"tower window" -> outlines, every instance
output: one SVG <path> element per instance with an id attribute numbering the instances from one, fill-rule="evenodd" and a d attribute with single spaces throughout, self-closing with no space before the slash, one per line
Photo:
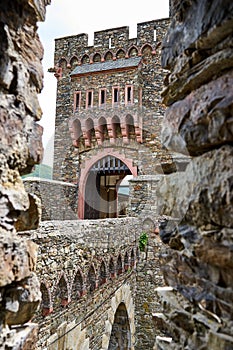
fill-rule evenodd
<path id="1" fill-rule="evenodd" d="M 81 92 L 75 92 L 74 97 L 74 110 L 79 110 L 81 105 Z"/>
<path id="2" fill-rule="evenodd" d="M 113 90 L 113 104 L 117 104 L 119 103 L 120 95 L 119 87 L 114 87 Z"/>
<path id="3" fill-rule="evenodd" d="M 125 95 L 125 103 L 128 104 L 132 104 L 133 102 L 133 86 L 126 86 Z"/>
<path id="4" fill-rule="evenodd" d="M 106 89 L 101 89 L 99 95 L 99 105 L 103 107 L 106 103 Z"/>
<path id="5" fill-rule="evenodd" d="M 86 108 L 92 108 L 93 106 L 93 92 L 94 91 L 91 90 L 87 91 L 86 106 Z"/>

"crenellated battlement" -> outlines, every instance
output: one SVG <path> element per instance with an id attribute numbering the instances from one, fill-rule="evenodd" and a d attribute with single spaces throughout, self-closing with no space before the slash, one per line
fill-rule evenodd
<path id="1" fill-rule="evenodd" d="M 169 18 L 155 20 L 137 24 L 137 38 L 129 38 L 129 27 L 126 26 L 98 31 L 94 33 L 94 41 L 92 46 L 88 46 L 88 34 L 83 33 L 81 34 L 55 39 L 55 47 L 54 64 L 63 67 L 71 68 L 71 66 L 92 63 L 98 61 L 102 62 L 109 59 L 126 58 L 133 56 L 141 56 L 142 54 L 143 47 L 147 44 L 151 46 L 153 52 L 155 52 L 157 46 L 161 42 L 169 23 Z"/>

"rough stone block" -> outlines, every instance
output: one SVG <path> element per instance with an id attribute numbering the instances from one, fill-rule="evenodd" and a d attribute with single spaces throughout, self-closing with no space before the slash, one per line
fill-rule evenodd
<path id="1" fill-rule="evenodd" d="M 35 243 L 28 241 L 22 241 L 17 235 L 12 235 L 12 237 L 6 236 L 4 230 L 0 235 L 0 267 L 1 265 L 0 274 L 0 287 L 5 286 L 15 281 L 19 281 L 29 276 L 31 272 L 35 270 L 36 259 L 37 255 L 37 246 Z"/>
<path id="2" fill-rule="evenodd" d="M 224 146 L 216 150 L 208 152 L 197 158 L 195 158 L 190 162 L 182 176 L 178 173 L 172 174 L 165 177 L 158 189 L 159 207 L 159 213 L 165 215 L 176 218 L 180 221 L 195 225 L 199 227 L 228 227 L 232 227 L 233 223 L 233 213 L 232 200 L 233 196 L 232 189 L 233 149 L 231 146 Z"/>
<path id="3" fill-rule="evenodd" d="M 7 286 L 5 290 L 5 297 L 6 303 L 3 312 L 5 315 L 5 321 L 8 325 L 12 325 L 23 324 L 27 322 L 31 319 L 38 307 L 41 300 L 41 294 L 39 288 L 39 282 L 35 274 L 34 274 L 20 281 L 17 285 Z"/>
<path id="4" fill-rule="evenodd" d="M 233 141 L 233 126 L 232 122 L 233 94 L 233 72 L 226 74 L 219 78 L 205 85 L 193 92 L 184 99 L 175 103 L 166 111 L 162 129 L 162 142 L 165 147 L 171 150 L 189 155 L 197 155 L 219 146 Z"/>

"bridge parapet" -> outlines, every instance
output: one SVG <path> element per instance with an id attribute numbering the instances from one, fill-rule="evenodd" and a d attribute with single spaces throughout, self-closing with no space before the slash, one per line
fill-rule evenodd
<path id="1" fill-rule="evenodd" d="M 139 259 L 138 236 L 140 222 L 134 218 L 75 221 L 57 221 L 43 222 L 38 230 L 30 233 L 30 237 L 39 245 L 38 262 L 37 267 L 41 282 L 42 304 L 37 316 L 40 326 L 40 345 L 42 350 L 51 339 L 51 335 L 56 332 L 58 326 L 63 322 L 73 322 L 77 325 L 84 322 L 91 323 L 89 318 L 94 313 L 98 316 L 98 308 L 104 308 L 117 290 L 127 282 L 134 289 L 135 281 L 135 268 Z"/>

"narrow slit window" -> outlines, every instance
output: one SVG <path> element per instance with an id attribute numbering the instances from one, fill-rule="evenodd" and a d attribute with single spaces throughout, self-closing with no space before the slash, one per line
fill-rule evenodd
<path id="1" fill-rule="evenodd" d="M 74 108 L 75 110 L 79 110 L 81 105 L 81 94 L 82 93 L 78 92 L 76 94 L 75 92 L 74 103 Z"/>
<path id="2" fill-rule="evenodd" d="M 101 90 L 100 91 L 100 106 L 104 106 L 106 102 L 106 91 L 107 90 L 103 89 Z"/>
<path id="3" fill-rule="evenodd" d="M 157 39 L 157 35 L 156 28 L 154 28 L 154 41 L 158 40 Z"/>
<path id="4" fill-rule="evenodd" d="M 133 102 L 133 87 L 131 86 L 126 86 L 125 96 L 126 104 L 132 104 Z"/>
<path id="5" fill-rule="evenodd" d="M 127 87 L 127 100 L 128 102 L 132 102 L 132 87 Z"/>
<path id="6" fill-rule="evenodd" d="M 87 108 L 91 108 L 93 105 L 93 91 L 88 91 L 87 94 Z"/>
<path id="7" fill-rule="evenodd" d="M 114 103 L 118 103 L 119 101 L 119 88 L 114 88 L 113 91 L 113 101 Z"/>

